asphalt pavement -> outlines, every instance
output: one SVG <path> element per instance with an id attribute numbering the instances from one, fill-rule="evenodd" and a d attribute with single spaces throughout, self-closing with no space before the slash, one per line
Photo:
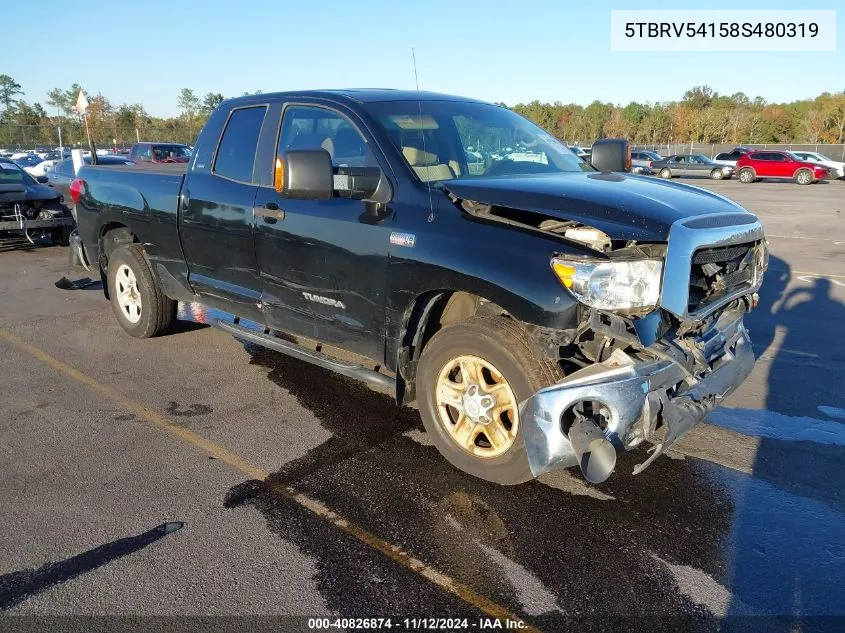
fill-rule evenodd
<path id="1" fill-rule="evenodd" d="M 294 626 L 307 631 L 309 617 L 392 618 L 394 630 L 420 630 L 408 617 L 466 618 L 469 629 L 483 629 L 487 618 L 523 623 L 537 630 L 732 630 L 845 630 L 845 500 L 843 466 L 845 446 L 845 184 L 739 183 L 688 180 L 738 200 L 761 217 L 773 254 L 758 308 L 748 318 L 759 362 L 748 381 L 700 426 L 639 476 L 630 475 L 644 451 L 621 455 L 615 475 L 599 486 L 586 486 L 574 471 L 562 471 L 525 485 L 501 488 L 457 472 L 431 447 L 414 408 L 397 408 L 388 396 L 314 366 L 246 345 L 201 322 L 209 320 L 199 306 L 181 306 L 182 321 L 174 334 L 140 341 L 123 334 L 97 284 L 83 290 L 58 290 L 56 280 L 89 274 L 69 267 L 62 247 L 0 251 L 0 627 L 14 616 L 298 616 Z"/>

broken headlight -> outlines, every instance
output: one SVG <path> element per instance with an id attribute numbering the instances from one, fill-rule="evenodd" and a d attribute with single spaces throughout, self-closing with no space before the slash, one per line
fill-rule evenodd
<path id="1" fill-rule="evenodd" d="M 568 259 L 556 256 L 551 262 L 552 269 L 562 284 L 581 302 L 594 308 L 625 313 L 633 315 L 641 314 L 656 306 L 659 299 L 663 261 L 654 259 L 625 261 L 601 261 Z"/>

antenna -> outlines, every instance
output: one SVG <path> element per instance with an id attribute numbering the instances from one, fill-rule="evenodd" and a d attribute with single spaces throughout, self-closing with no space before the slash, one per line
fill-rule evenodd
<path id="1" fill-rule="evenodd" d="M 418 102 L 418 106 L 420 118 L 420 125 L 422 125 L 422 109 L 419 85 L 414 47 L 412 47 L 412 58 Z M 426 165 L 426 183 L 428 191 L 430 212 L 427 220 L 432 223 L 435 218 L 430 181 L 429 176 L 429 167 Z M 425 130 L 421 128 L 420 133 L 421 133 L 423 148 L 423 152 L 427 154 L 425 139 Z"/>

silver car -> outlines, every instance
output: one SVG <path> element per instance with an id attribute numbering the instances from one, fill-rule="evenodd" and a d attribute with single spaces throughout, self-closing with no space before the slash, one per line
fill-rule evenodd
<path id="1" fill-rule="evenodd" d="M 649 174 L 654 173 L 652 169 L 652 163 L 664 159 L 658 152 L 647 150 L 638 150 L 631 153 L 631 171 L 636 174 Z"/>

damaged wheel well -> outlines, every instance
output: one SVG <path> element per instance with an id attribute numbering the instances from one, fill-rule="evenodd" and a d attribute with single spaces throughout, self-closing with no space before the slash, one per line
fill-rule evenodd
<path id="1" fill-rule="evenodd" d="M 478 295 L 463 291 L 440 290 L 426 293 L 417 298 L 410 309 L 406 312 L 399 351 L 396 398 L 399 404 L 412 402 L 416 395 L 415 384 L 417 363 L 424 347 L 436 332 L 447 326 L 470 318 L 478 314 L 508 314 L 500 306 Z"/>

